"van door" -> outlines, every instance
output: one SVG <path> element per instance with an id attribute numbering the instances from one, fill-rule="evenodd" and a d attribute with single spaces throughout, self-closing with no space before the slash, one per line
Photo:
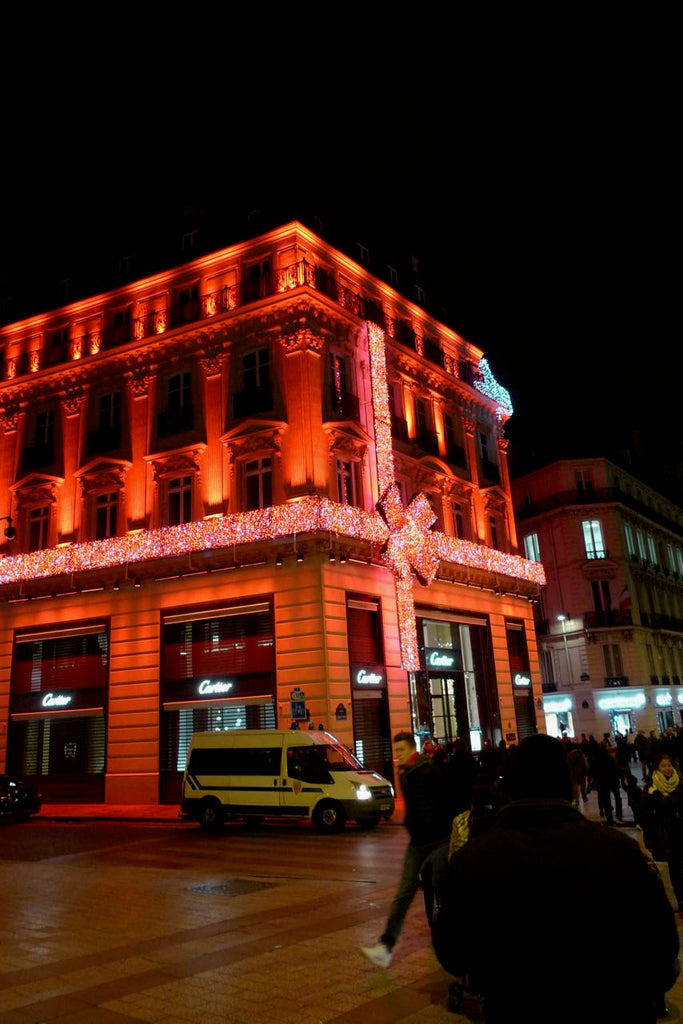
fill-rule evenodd
<path id="1" fill-rule="evenodd" d="M 325 763 L 325 747 L 312 744 L 297 744 L 295 740 L 287 743 L 283 760 L 283 775 L 282 801 L 284 814 L 310 814 L 310 810 L 335 782 Z"/>

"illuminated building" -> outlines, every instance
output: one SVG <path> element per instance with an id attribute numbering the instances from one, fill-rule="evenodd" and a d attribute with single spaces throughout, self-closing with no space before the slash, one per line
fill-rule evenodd
<path id="1" fill-rule="evenodd" d="M 600 740 L 605 732 L 658 731 L 683 724 L 683 510 L 651 487 L 605 458 L 562 460 L 512 480 L 516 522 L 527 557 L 541 559 L 548 577 L 537 607 L 536 629 L 540 655 L 546 731 L 559 735 L 564 727 L 569 735 L 592 734 Z"/>
<path id="2" fill-rule="evenodd" d="M 294 223 L 173 269 L 0 330 L 1 513 L 11 527 L 2 547 L 0 659 L 0 759 L 26 777 L 38 776 L 48 796 L 136 803 L 176 800 L 189 736 L 194 729 L 282 726 L 302 714 L 301 727 L 323 725 L 347 743 L 366 764 L 392 776 L 390 736 L 398 729 L 427 727 L 446 740 L 458 733 L 474 745 L 514 738 L 534 728 L 539 676 L 531 606 L 544 579 L 542 567 L 517 553 L 503 428 L 512 408 L 478 349 L 298 223 Z"/>

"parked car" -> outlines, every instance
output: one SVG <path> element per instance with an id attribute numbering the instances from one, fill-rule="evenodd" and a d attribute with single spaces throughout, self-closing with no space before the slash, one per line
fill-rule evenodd
<path id="1" fill-rule="evenodd" d="M 3 773 L 0 777 L 0 819 L 12 819 L 16 821 L 25 821 L 33 814 L 37 814 L 41 810 L 43 797 L 37 787 L 25 783 L 20 779 Z"/>

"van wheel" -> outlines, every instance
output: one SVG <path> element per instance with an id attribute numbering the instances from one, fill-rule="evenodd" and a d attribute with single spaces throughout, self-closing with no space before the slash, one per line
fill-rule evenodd
<path id="1" fill-rule="evenodd" d="M 223 810 L 219 801 L 213 798 L 203 801 L 200 808 L 199 823 L 203 829 L 214 830 L 220 827 L 223 823 Z"/>
<path id="2" fill-rule="evenodd" d="M 313 816 L 313 823 L 318 830 L 325 833 L 333 833 L 341 831 L 345 824 L 346 816 L 342 806 L 333 801 L 322 801 L 315 809 Z"/>

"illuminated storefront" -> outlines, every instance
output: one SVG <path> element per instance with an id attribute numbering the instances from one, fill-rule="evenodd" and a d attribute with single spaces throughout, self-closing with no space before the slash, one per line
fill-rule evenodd
<path id="1" fill-rule="evenodd" d="M 40 786 L 46 797 L 52 793 L 69 794 L 73 799 L 102 800 L 104 796 L 106 753 L 106 726 L 105 709 L 107 705 L 109 647 L 108 626 L 102 622 L 70 628 L 16 633 L 15 637 L 10 714 L 9 770 Z"/>
<path id="2" fill-rule="evenodd" d="M 0 596 L 6 603 L 0 630 L 0 714 L 8 714 L 9 729 L 0 733 L 0 758 L 14 770 L 47 781 L 50 799 L 104 799 L 112 803 L 176 801 L 190 736 L 197 729 L 325 726 L 371 767 L 392 778 L 392 734 L 401 729 L 427 727 L 446 741 L 460 734 L 474 749 L 536 729 L 533 692 L 538 673 L 531 604 L 545 580 L 543 567 L 518 555 L 503 427 L 513 408 L 478 349 L 300 224 L 293 223 L 234 247 L 50 314 L 0 328 L 0 516 L 13 524 L 0 539 Z M 518 624 L 526 646 L 523 655 L 510 621 Z"/>

